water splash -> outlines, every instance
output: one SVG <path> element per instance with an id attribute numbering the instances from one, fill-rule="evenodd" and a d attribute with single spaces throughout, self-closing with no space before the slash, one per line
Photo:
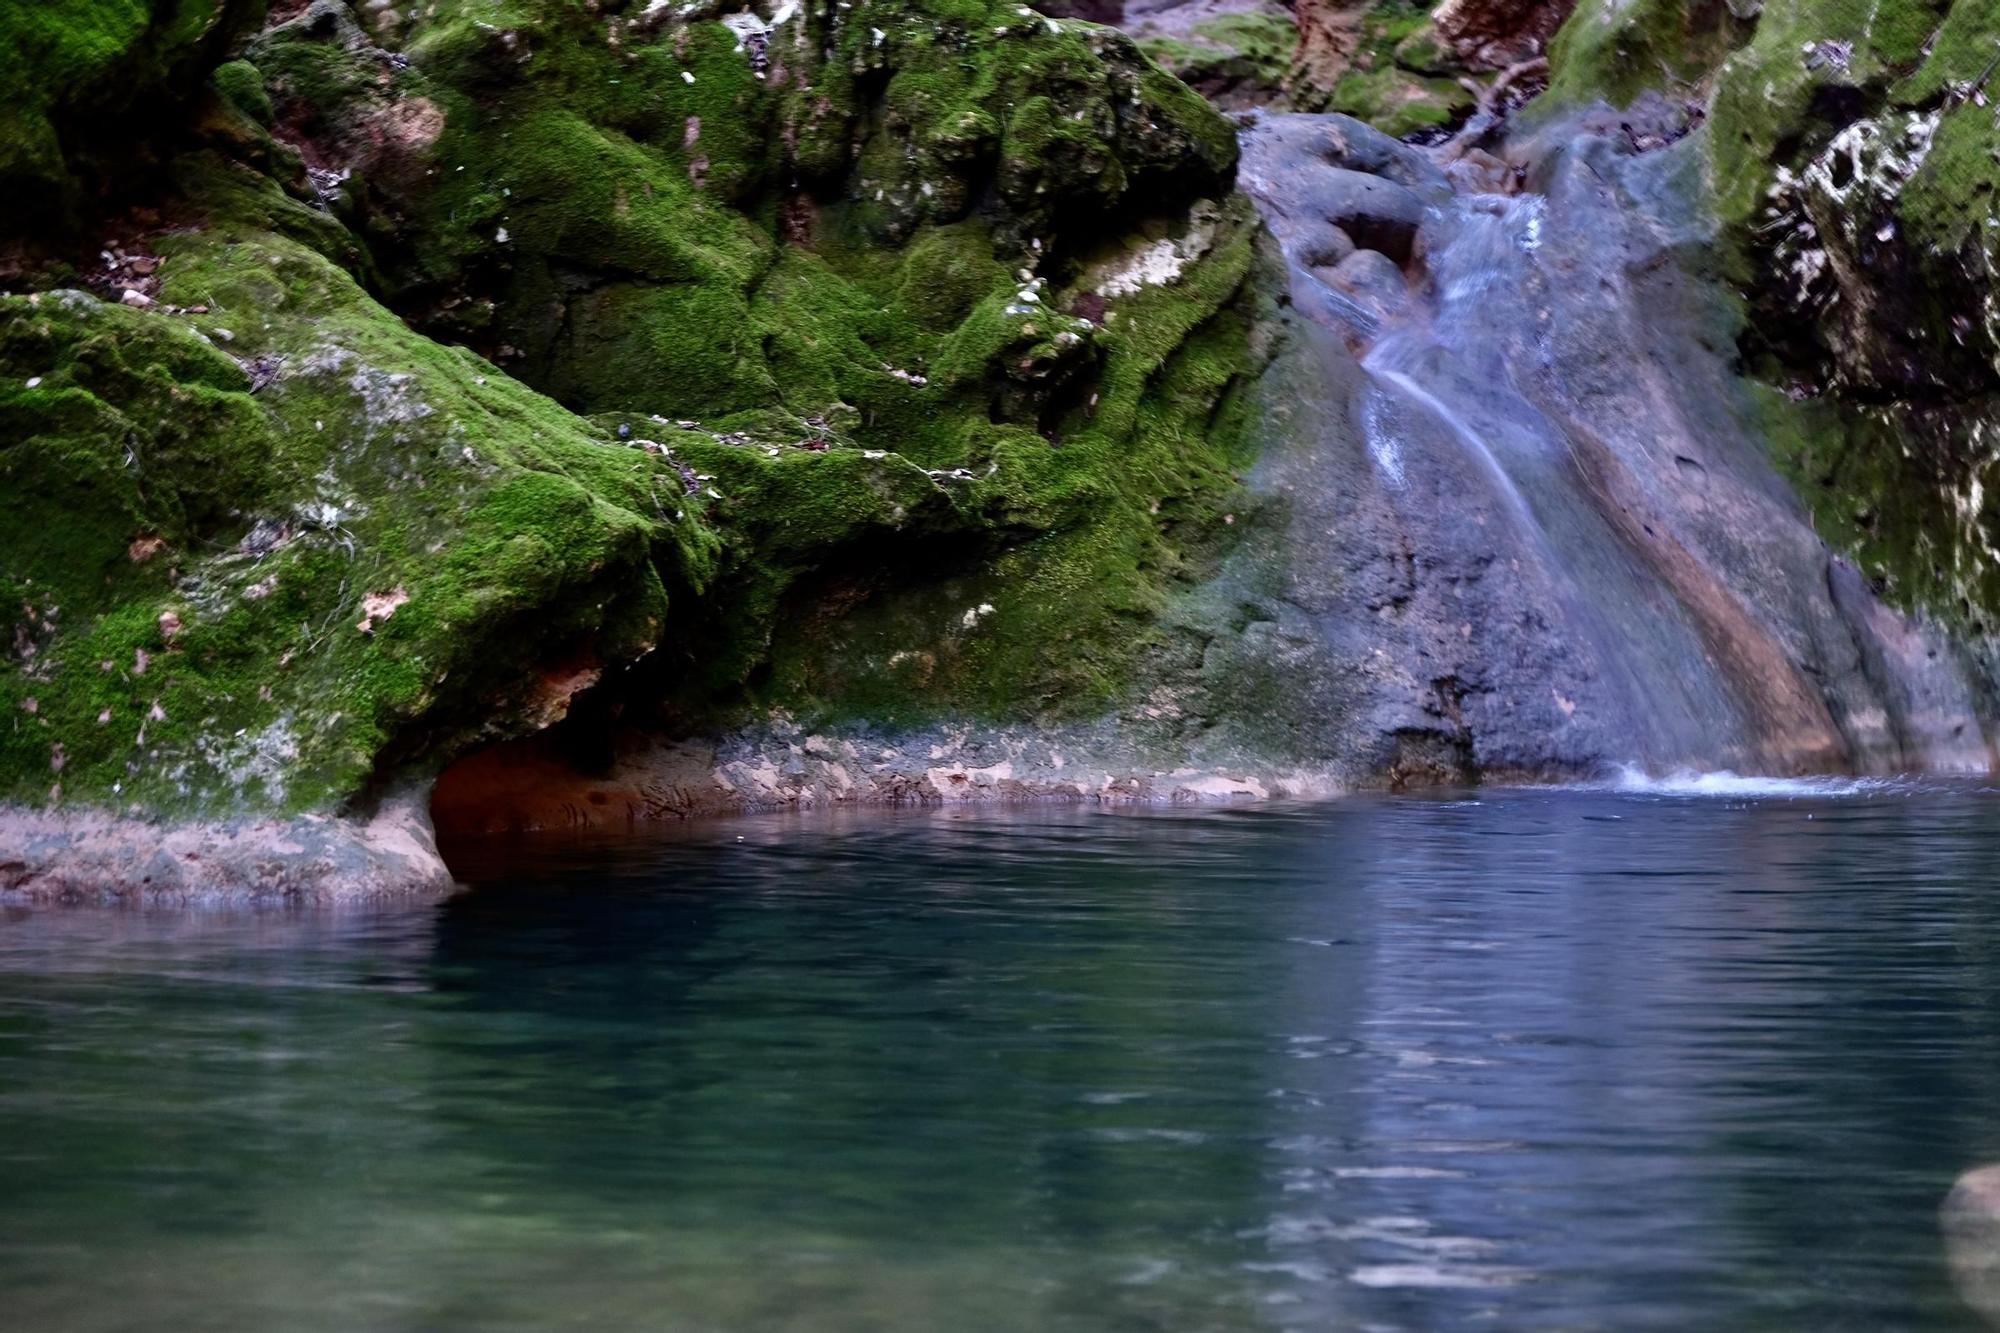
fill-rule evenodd
<path id="1" fill-rule="evenodd" d="M 1873 777 L 1786 777 L 1739 773 L 1728 770 L 1704 771 L 1681 769 L 1662 775 L 1649 774 L 1635 766 L 1622 766 L 1610 782 L 1582 785 L 1582 789 L 1608 790 L 1639 795 L 1749 799 L 1843 798 L 1908 793 L 1919 785 L 1909 780 Z"/>

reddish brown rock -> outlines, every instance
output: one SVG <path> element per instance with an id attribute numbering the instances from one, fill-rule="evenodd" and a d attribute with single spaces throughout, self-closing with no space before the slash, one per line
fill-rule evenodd
<path id="1" fill-rule="evenodd" d="M 1558 27 L 1574 8 L 1575 0 L 1446 0 L 1433 11 L 1432 20 L 1441 43 L 1453 50 L 1470 70 L 1499 70 L 1541 55 Z"/>

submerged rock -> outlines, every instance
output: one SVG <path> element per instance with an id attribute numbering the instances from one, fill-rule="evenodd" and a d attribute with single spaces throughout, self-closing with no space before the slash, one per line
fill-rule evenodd
<path id="1" fill-rule="evenodd" d="M 2000 1328 L 2000 1165 L 1973 1169 L 1959 1178 L 1942 1206 L 1940 1221 L 1953 1280 L 1966 1303 L 1995 1326 Z"/>

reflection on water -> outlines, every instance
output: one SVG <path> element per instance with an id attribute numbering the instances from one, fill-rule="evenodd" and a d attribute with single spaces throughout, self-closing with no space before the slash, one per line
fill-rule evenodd
<path id="1" fill-rule="evenodd" d="M 1972 790 L 1750 800 L 1624 792 L 1524 792 L 1282 810 L 957 812 L 744 822 L 615 846 L 505 848 L 477 871 L 492 882 L 441 907 L 360 917 L 23 915 L 0 919 L 0 1302 L 18 1329 L 1198 1330 L 1203 1329 L 1971 1329 L 1946 1280 L 1935 1208 L 1957 1172 L 2000 1151 L 2000 802 Z"/>

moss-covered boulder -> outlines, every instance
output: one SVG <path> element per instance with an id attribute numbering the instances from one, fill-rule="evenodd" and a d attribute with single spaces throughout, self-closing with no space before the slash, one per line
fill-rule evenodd
<path id="1" fill-rule="evenodd" d="M 472 0 L 402 8 L 288 4 L 241 48 L 208 44 L 202 93 L 145 135 L 176 188 L 111 198 L 64 255 L 89 292 L 42 286 L 0 300 L 0 565 L 11 649 L 0 669 L 0 798 L 173 815 L 347 809 L 488 739 L 542 728 L 600 682 L 637 725 L 704 726 L 777 708 L 798 716 L 1018 719 L 1101 711 L 1134 689 L 1155 613 L 1225 540 L 1240 457 L 1239 390 L 1257 362 L 1242 299 L 1255 226 L 1227 192 L 1235 151 L 1230 126 L 1117 32 L 979 0 L 743 10 L 606 1 Z M 57 167 L 82 202 L 95 197 L 66 157 Z"/>
<path id="2" fill-rule="evenodd" d="M 1509 106 L 1524 100 L 1540 86 L 1540 53 L 1567 5 L 1563 0 L 1451 0 L 1434 5 L 1421 0 L 1370 0 L 1361 4 L 1335 0 L 1299 0 L 1299 44 L 1289 80 L 1290 102 L 1301 110 L 1329 110 L 1355 116 L 1392 135 L 1421 142 L 1438 141 L 1467 122 L 1486 103 L 1504 97 Z"/>
<path id="3" fill-rule="evenodd" d="M 356 795 L 404 749 L 533 726 L 593 673 L 651 650 L 665 629 L 668 584 L 700 586 L 713 543 L 696 516 L 661 516 L 687 489 L 665 454 L 615 447 L 585 423 L 477 359 L 414 335 L 322 256 L 276 233 L 226 225 L 159 238 L 160 298 L 146 310 L 61 290 L 0 301 L 0 463 L 11 660 L 0 689 L 11 724 L 0 743 L 10 795 L 183 813 L 320 807 Z"/>

